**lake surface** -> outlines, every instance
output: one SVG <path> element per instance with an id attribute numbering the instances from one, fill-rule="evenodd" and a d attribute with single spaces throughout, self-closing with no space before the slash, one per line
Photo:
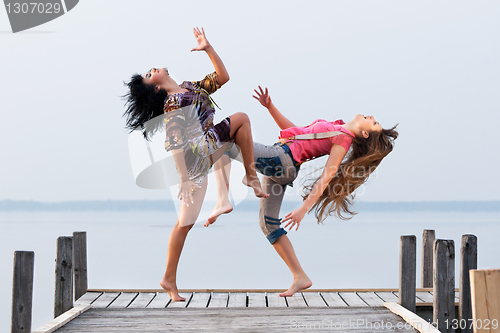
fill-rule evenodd
<path id="1" fill-rule="evenodd" d="M 53 309 L 54 273 L 57 236 L 71 235 L 75 231 L 87 231 L 89 288 L 159 288 L 159 282 L 164 273 L 168 235 L 176 220 L 175 212 L 156 211 L 152 212 L 135 211 L 123 212 L 0 212 L 0 332 L 10 331 L 13 254 L 16 250 L 35 251 L 35 273 L 32 329 L 36 329 L 52 319 Z M 500 212 L 362 212 L 349 221 L 339 221 L 331 218 L 319 226 L 312 216 L 306 216 L 297 232 L 288 232 L 304 270 L 313 282 L 313 288 L 398 288 L 399 236 L 404 235 L 417 235 L 417 286 L 420 286 L 421 235 L 424 229 L 435 229 L 437 238 L 455 240 L 455 256 L 459 258 L 462 234 L 475 234 L 478 238 L 478 269 L 500 268 L 500 248 L 497 243 L 500 232 Z M 178 288 L 276 288 L 287 289 L 292 280 L 291 274 L 261 232 L 257 220 L 257 212 L 236 210 L 232 213 L 222 217 L 208 229 L 197 223 L 188 236 L 179 266 Z M 458 283 L 459 262 L 455 262 L 457 287 Z"/>

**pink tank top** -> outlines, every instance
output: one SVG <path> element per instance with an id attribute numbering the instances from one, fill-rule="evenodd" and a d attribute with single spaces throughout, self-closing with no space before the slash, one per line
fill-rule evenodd
<path id="1" fill-rule="evenodd" d="M 285 139 L 296 135 L 335 131 L 341 131 L 347 134 L 345 135 L 338 135 L 333 137 L 321 139 L 299 140 L 289 140 L 293 143 L 289 146 L 295 161 L 301 163 L 330 153 L 333 144 L 341 145 L 348 152 L 354 134 L 340 125 L 346 124 L 341 120 L 337 120 L 334 122 L 318 119 L 311 124 L 305 127 L 293 127 L 280 131 L 280 137 Z"/>

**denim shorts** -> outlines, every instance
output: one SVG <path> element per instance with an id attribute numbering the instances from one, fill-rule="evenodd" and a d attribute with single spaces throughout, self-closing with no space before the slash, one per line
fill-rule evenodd
<path id="1" fill-rule="evenodd" d="M 293 186 L 292 183 L 300 169 L 300 164 L 294 160 L 290 149 L 286 144 L 281 143 L 277 143 L 272 146 L 263 145 L 255 142 L 254 143 L 255 167 L 258 172 L 273 179 L 277 183 Z"/>
<path id="2" fill-rule="evenodd" d="M 280 209 L 287 186 L 292 186 L 292 183 L 296 178 L 300 169 L 300 164 L 295 161 L 289 148 L 286 144 L 278 143 L 271 145 L 265 145 L 254 142 L 254 158 L 256 170 L 264 176 L 261 184 L 263 191 L 269 194 L 269 198 L 264 199 L 260 199 L 259 218 L 259 224 L 261 229 L 268 240 L 272 244 L 287 233 L 281 226 L 281 220 L 279 217 Z M 233 159 L 241 160 L 241 155 L 235 144 L 227 153 Z"/>

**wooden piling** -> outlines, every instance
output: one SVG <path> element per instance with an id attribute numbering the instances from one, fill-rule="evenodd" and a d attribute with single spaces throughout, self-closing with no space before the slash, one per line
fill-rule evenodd
<path id="1" fill-rule="evenodd" d="M 88 288 L 87 271 L 87 249 L 86 232 L 73 232 L 73 256 L 74 278 L 74 293 L 75 301 L 77 300 L 86 293 Z"/>
<path id="2" fill-rule="evenodd" d="M 55 289 L 54 312 L 54 318 L 55 318 L 73 307 L 73 252 L 73 241 L 72 237 L 58 237 L 57 242 L 57 253 L 55 273 Z"/>
<path id="3" fill-rule="evenodd" d="M 492 333 L 500 333 L 500 269 L 493 269 L 491 270 L 471 270 L 470 273 L 472 307 L 474 327 L 474 333 L 481 333 L 485 332 Z"/>
<path id="4" fill-rule="evenodd" d="M 27 333 L 31 332 L 32 311 L 33 282 L 34 270 L 34 252 L 30 251 L 14 251 L 14 257 L 12 307 L 11 324 L 11 333 Z"/>
<path id="5" fill-rule="evenodd" d="M 400 254 L 399 277 L 399 303 L 405 308 L 414 313 L 416 312 L 416 238 L 414 235 L 400 236 Z"/>
<path id="6" fill-rule="evenodd" d="M 471 293 L 470 275 L 468 270 L 477 269 L 477 237 L 474 235 L 463 235 L 462 237 L 460 262 L 459 301 L 459 321 L 461 324 L 461 333 L 472 333 L 473 329 L 470 324 L 473 318 L 472 314 Z"/>
<path id="7" fill-rule="evenodd" d="M 422 268 L 421 277 L 421 288 L 433 288 L 433 247 L 435 239 L 435 230 L 424 230 L 422 238 L 422 264 L 421 270 Z"/>
<path id="8" fill-rule="evenodd" d="M 439 332 L 454 332 L 453 327 L 453 321 L 455 317 L 455 266 L 454 261 L 455 257 L 454 240 L 443 240 L 437 239 L 434 243 L 433 274 L 433 320 L 438 326 Z"/>

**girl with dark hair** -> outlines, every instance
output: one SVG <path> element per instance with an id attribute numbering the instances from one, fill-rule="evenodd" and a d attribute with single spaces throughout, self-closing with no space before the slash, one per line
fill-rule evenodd
<path id="1" fill-rule="evenodd" d="M 262 189 L 253 164 L 254 160 L 251 129 L 248 116 L 243 113 L 236 113 L 214 126 L 213 119 L 215 111 L 210 95 L 229 80 L 229 76 L 223 63 L 207 39 L 203 29 L 194 28 L 194 35 L 199 45 L 190 51 L 206 51 L 216 71 L 200 81 L 185 81 L 179 85 L 170 77 L 167 68 L 153 68 L 143 75 L 135 74 L 127 85 L 130 91 L 126 96 L 128 105 L 125 115 L 127 127 L 131 130 L 141 129 L 146 139 L 150 138 L 154 133 L 164 126 L 166 133 L 165 149 L 172 152 L 181 181 L 179 187 L 179 197 L 182 201 L 178 219 L 169 236 L 166 273 L 160 283 L 174 302 L 186 300 L 179 295 L 176 283 L 176 275 L 179 258 L 188 232 L 197 219 L 203 202 L 207 186 L 207 174 L 213 163 L 219 159 L 234 141 L 241 151 L 246 173 L 243 183 L 253 189 L 257 197 L 265 198 L 269 197 Z"/>
<path id="2" fill-rule="evenodd" d="M 280 296 L 291 296 L 296 292 L 310 287 L 312 283 L 301 267 L 292 245 L 286 234 L 285 228 L 297 230 L 305 214 L 314 210 L 318 223 L 324 221 L 326 217 L 333 214 L 342 219 L 350 219 L 355 213 L 349 208 L 353 203 L 354 191 L 364 183 L 381 162 L 393 149 L 393 143 L 397 136 L 396 126 L 385 130 L 373 117 L 359 114 L 346 124 L 341 119 L 331 123 L 325 120 L 317 120 L 305 127 L 298 127 L 282 114 L 273 104 L 266 88 L 264 92 L 259 85 L 259 91 L 255 90 L 257 96 L 253 96 L 267 109 L 281 130 L 279 142 L 272 146 L 254 143 L 254 154 L 257 168 L 264 176 L 262 184 L 264 191 L 270 194 L 269 198 L 260 201 L 260 227 L 277 252 L 287 265 L 293 274 L 293 283 L 288 290 L 280 294 Z M 305 187 L 302 205 L 288 214 L 282 220 L 278 217 L 286 187 L 294 181 L 302 163 L 324 155 L 329 155 L 321 175 L 310 185 Z M 229 199 L 220 190 L 217 205 L 224 208 L 230 206 Z M 210 216 L 205 226 L 212 224 L 220 214 Z M 225 179 L 216 173 L 218 183 Z M 279 226 L 284 222 L 284 229 Z"/>

